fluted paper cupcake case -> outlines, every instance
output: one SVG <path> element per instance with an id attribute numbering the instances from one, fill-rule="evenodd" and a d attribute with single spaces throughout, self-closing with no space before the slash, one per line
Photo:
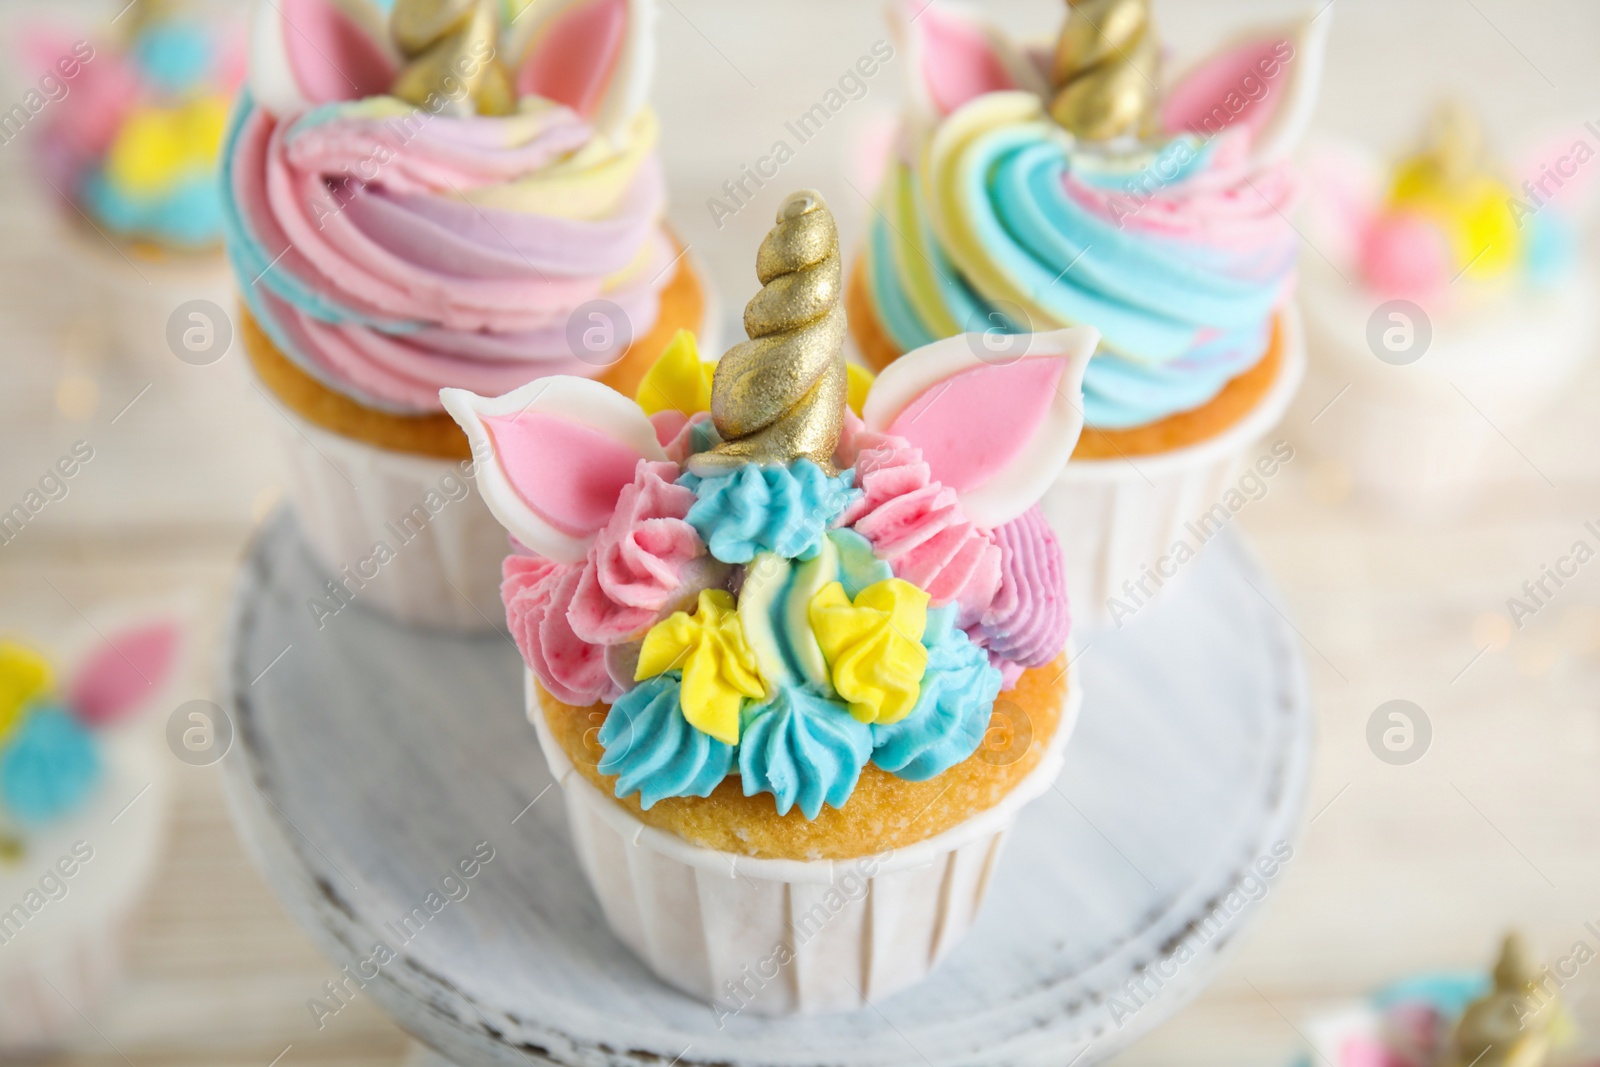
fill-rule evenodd
<path id="1" fill-rule="evenodd" d="M 1433 324 L 1432 346 L 1414 363 L 1390 366 L 1368 350 L 1362 330 L 1368 305 L 1378 298 L 1350 294 L 1339 280 L 1320 272 L 1307 279 L 1316 287 L 1304 295 L 1310 363 L 1305 389 L 1290 415 L 1289 430 L 1316 454 L 1344 465 L 1353 485 L 1398 510 L 1436 512 L 1439 508 L 1463 505 L 1494 481 L 1496 469 L 1526 468 L 1507 441 L 1559 398 L 1594 355 L 1598 316 L 1591 302 L 1597 273 L 1587 265 L 1561 286 L 1514 310 L 1476 309 L 1495 322 L 1489 330 L 1444 320 Z"/>
<path id="2" fill-rule="evenodd" d="M 155 259 L 114 243 L 114 239 L 96 234 L 78 220 L 63 223 L 68 245 L 76 249 L 75 260 L 82 269 L 83 303 L 104 331 L 106 349 L 145 372 L 172 375 L 183 368 L 167 334 L 175 312 L 186 303 L 204 300 L 215 308 L 214 316 L 226 317 L 237 302 L 236 281 L 220 248 L 213 252 L 172 252 Z"/>
<path id="3" fill-rule="evenodd" d="M 29 852 L 16 872 L 27 872 L 12 898 L 0 903 L 8 941 L 0 947 L 0 1059 L 47 1054 L 84 1029 L 84 1014 L 92 1017 L 122 976 L 124 931 L 155 870 L 165 832 L 169 754 L 157 750 L 154 735 L 143 726 L 124 736 L 106 750 L 111 766 L 97 798 L 87 810 L 30 841 Z M 50 899 L 25 922 L 16 917 L 24 888 L 34 888 L 38 875 L 80 840 L 92 846 L 94 854 L 73 877 L 64 880 L 66 895 Z"/>
<path id="4" fill-rule="evenodd" d="M 1072 460 L 1039 504 L 1060 541 L 1075 626 L 1099 628 L 1126 622 L 1126 617 L 1113 617 L 1111 599 L 1125 597 L 1124 582 L 1138 582 L 1148 568 L 1153 571 L 1179 540 L 1192 541 L 1185 526 L 1201 518 L 1234 484 L 1252 447 L 1281 420 L 1301 383 L 1306 367 L 1305 333 L 1299 310 L 1292 306 L 1284 313 L 1284 363 L 1276 380 L 1252 412 L 1223 433 L 1190 446 L 1134 460 Z M 1128 604 L 1136 611 L 1182 584 L 1187 569 L 1181 568 L 1163 581 L 1153 595 Z"/>
<path id="5" fill-rule="evenodd" d="M 648 825 L 584 778 L 549 731 L 531 672 L 524 677 L 528 710 L 553 775 L 563 788 L 569 826 L 580 863 L 616 936 L 663 981 L 712 1005 L 719 1014 L 806 1015 L 860 1009 L 925 978 L 969 930 L 990 887 L 1004 840 L 1023 806 L 1049 789 L 1059 775 L 1082 701 L 1075 670 L 1069 669 L 1066 708 L 1037 766 L 996 805 L 935 836 L 893 852 L 844 860 L 805 861 L 756 858 L 699 846 Z"/>
<path id="6" fill-rule="evenodd" d="M 289 462 L 289 498 L 310 551 L 325 573 L 325 587 L 316 612 L 321 624 L 352 606 L 380 612 L 408 624 L 461 631 L 484 631 L 505 625 L 499 590 L 501 562 L 508 552 L 507 535 L 480 497 L 473 478 L 463 473 L 463 462 L 393 452 L 325 431 L 278 407 L 277 427 Z"/>

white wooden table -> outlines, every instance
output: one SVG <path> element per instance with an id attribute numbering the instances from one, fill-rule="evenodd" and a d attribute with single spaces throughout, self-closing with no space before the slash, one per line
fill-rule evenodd
<path id="1" fill-rule="evenodd" d="M 1551 416 L 1513 442 L 1557 487 L 1553 490 L 1508 446 L 1500 457 L 1504 486 L 1494 499 L 1446 522 L 1393 522 L 1348 497 L 1337 469 L 1299 456 L 1239 518 L 1274 577 L 1304 638 L 1321 733 L 1304 846 L 1247 943 L 1205 995 L 1118 1060 L 1119 1067 L 1267 1067 L 1283 1063 L 1305 1011 L 1417 967 L 1480 965 L 1501 925 L 1519 923 L 1554 956 L 1583 936 L 1600 883 L 1600 715 L 1600 583 L 1587 569 L 1519 632 L 1505 625 L 1504 601 L 1577 539 L 1600 511 L 1600 375 L 1590 372 Z M 274 459 L 261 443 L 268 420 L 233 356 L 210 369 L 173 365 L 158 376 L 135 376 L 96 360 L 93 346 L 65 334 L 73 279 L 14 144 L 0 153 L 0 499 L 8 506 L 76 439 L 96 442 L 96 463 L 14 543 L 0 547 L 0 629 L 23 628 L 49 642 L 81 639 L 85 614 L 154 595 L 185 601 L 201 647 L 185 692 L 208 697 L 226 600 L 245 541 L 278 496 Z M 251 870 L 227 822 L 215 769 L 175 768 L 180 799 L 161 887 L 143 908 L 131 951 L 132 980 L 61 1064 L 230 1067 L 397 1064 L 406 1040 L 365 997 L 317 1030 L 305 1003 L 333 974 Z M 845 181 L 855 131 L 890 110 L 895 90 L 880 80 L 783 171 L 783 184 L 716 230 L 703 204 L 883 33 L 876 5 L 847 0 L 753 5 L 732 0 L 673 0 L 662 8 L 663 65 L 657 93 L 676 224 L 711 264 L 731 308 L 755 288 L 750 256 L 783 190 L 813 184 L 831 194 L 848 243 L 859 239 L 864 206 Z M 1394 145 L 1409 133 L 1440 86 L 1464 91 L 1503 138 L 1521 132 L 1535 115 L 1600 111 L 1600 72 L 1589 53 L 1600 36 L 1600 8 L 1581 0 L 1338 0 L 1322 126 Z M 1375 759 L 1364 738 L 1371 711 L 1394 697 L 1418 702 L 1434 722 L 1433 748 L 1418 764 L 1394 767 Z M 1290 3 L 1156 0 L 1171 35 L 1211 42 L 1252 19 L 1292 11 Z M 0 10 L 0 41 L 23 17 L 49 9 L 111 15 L 113 3 L 10 0 Z M 1056 0 L 993 4 L 1013 29 L 1042 28 L 1060 16 Z M 21 94 L 10 64 L 0 64 L 8 104 Z M 110 420 L 150 381 L 153 388 L 113 424 Z M 198 380 L 204 402 L 178 397 Z"/>

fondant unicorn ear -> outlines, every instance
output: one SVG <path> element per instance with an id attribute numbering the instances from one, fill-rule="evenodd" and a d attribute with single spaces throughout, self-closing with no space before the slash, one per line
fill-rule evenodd
<path id="1" fill-rule="evenodd" d="M 1326 7 L 1316 16 L 1274 32 L 1255 33 L 1226 47 L 1200 62 L 1173 83 L 1162 106 L 1162 125 L 1168 133 L 1190 132 L 1208 138 L 1230 128 L 1249 131 L 1249 156 L 1258 165 L 1274 164 L 1292 154 L 1310 123 L 1322 77 L 1331 11 Z"/>
<path id="2" fill-rule="evenodd" d="M 598 383 L 577 377 L 554 376 L 539 379 L 501 397 L 485 398 L 462 389 L 443 389 L 440 394 L 443 405 L 467 433 L 476 462 L 478 487 L 489 508 L 510 533 L 531 550 L 558 563 L 582 562 L 595 536 L 610 518 L 622 490 L 633 481 L 640 459 L 666 460 L 652 423 L 635 402 Z"/>
<path id="3" fill-rule="evenodd" d="M 1026 336 L 1025 353 L 990 362 L 975 354 L 983 348 L 983 334 L 951 337 L 916 350 L 891 363 L 875 380 L 866 400 L 863 418 L 869 428 L 906 439 L 921 450 L 934 478 L 957 492 L 968 518 L 982 528 L 995 528 L 1019 516 L 1041 498 L 1072 454 L 1083 426 L 1082 380 L 1089 360 L 1100 341 L 1098 330 L 1084 326 Z"/>
<path id="4" fill-rule="evenodd" d="M 1047 88 L 1037 69 L 1000 29 L 991 24 L 977 10 L 957 4 L 935 4 L 927 0 L 902 0 L 889 8 L 890 25 L 905 57 L 910 101 L 932 122 L 942 118 L 978 96 L 991 92 L 1021 89 L 1043 94 Z"/>
<path id="5" fill-rule="evenodd" d="M 604 133 L 613 134 L 624 129 L 645 101 L 654 62 L 655 0 L 546 0 L 528 6 L 511 24 L 509 52 L 517 96 L 537 95 L 568 106 Z"/>
<path id="6" fill-rule="evenodd" d="M 391 42 L 385 15 L 372 0 L 258 0 L 252 19 L 249 61 L 249 90 L 257 104 L 274 116 L 286 119 L 328 102 L 359 99 L 389 92 L 398 68 L 398 57 Z"/>
<path id="7" fill-rule="evenodd" d="M 121 720 L 159 693 L 169 678 L 176 663 L 180 632 L 176 624 L 165 621 L 113 634 L 79 666 L 73 678 L 67 702 L 80 720 L 91 726 L 106 726 Z"/>

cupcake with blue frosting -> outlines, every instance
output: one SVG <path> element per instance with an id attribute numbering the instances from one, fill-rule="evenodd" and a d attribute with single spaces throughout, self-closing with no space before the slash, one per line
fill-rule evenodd
<path id="1" fill-rule="evenodd" d="M 1302 187 L 1288 158 L 1308 122 L 1318 89 L 1328 17 L 1249 34 L 1175 78 L 1163 77 L 1161 48 L 1148 0 L 1070 0 L 1065 23 L 1051 49 L 1018 44 L 981 18 L 953 5 L 906 3 L 891 10 L 908 77 L 906 104 L 849 289 L 851 331 L 864 361 L 878 368 L 923 345 L 964 332 L 981 332 L 993 360 L 1026 350 L 1027 334 L 1089 324 L 1102 335 L 1084 380 L 1084 430 L 1062 483 L 1045 497 L 1045 513 L 1070 540 L 1067 563 L 1087 621 L 1108 622 L 1126 579 L 1140 582 L 1223 489 L 1242 454 L 1280 418 L 1299 381 L 1304 360 L 1293 302 L 1300 240 L 1290 220 Z"/>
<path id="2" fill-rule="evenodd" d="M 11 1055 L 46 1050 L 80 1024 L 79 1009 L 86 1009 L 107 992 L 118 972 L 121 932 L 153 872 L 163 834 L 166 764 L 142 737 L 132 718 L 163 692 L 177 654 L 177 635 L 172 625 L 160 624 L 111 634 L 65 678 L 58 677 L 48 658 L 25 644 L 0 638 L 0 897 L 7 902 L 0 923 L 0 1051 Z"/>
<path id="3" fill-rule="evenodd" d="M 875 379 L 845 365 L 841 266 L 832 216 L 814 191 L 788 199 L 756 258 L 762 289 L 744 309 L 748 338 L 714 364 L 700 360 L 692 335 L 680 333 L 628 399 L 582 378 L 548 378 L 494 399 L 449 389 L 441 397 L 485 459 L 479 486 L 514 540 L 501 586 L 510 630 L 528 666 L 528 710 L 553 772 L 565 788 L 577 853 L 615 931 L 661 978 L 725 1010 L 780 1014 L 855 1008 L 923 977 L 973 922 L 997 848 L 1022 805 L 1049 787 L 1059 770 L 1079 695 L 1065 656 L 1071 624 L 1058 542 L 1036 505 L 1071 453 L 1081 428 L 1081 377 L 1098 337 L 1087 327 L 1040 335 L 1026 358 L 992 366 L 961 336 L 912 353 Z M 797 978 L 730 995 L 739 967 L 780 945 Z M 828 915 L 826 936 L 795 939 L 785 905 L 801 914 L 814 904 Z"/>

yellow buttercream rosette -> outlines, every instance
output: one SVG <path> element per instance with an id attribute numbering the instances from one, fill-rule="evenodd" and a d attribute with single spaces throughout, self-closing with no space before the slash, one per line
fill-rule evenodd
<path id="1" fill-rule="evenodd" d="M 641 681 L 675 669 L 682 670 L 680 701 L 685 718 L 696 729 L 730 745 L 738 744 L 741 711 L 744 699 L 763 699 L 768 695 L 754 655 L 745 640 L 732 593 L 718 589 L 701 591 L 694 615 L 679 611 L 657 624 L 646 634 L 634 679 Z"/>
<path id="2" fill-rule="evenodd" d="M 809 608 L 811 627 L 831 671 L 833 685 L 858 722 L 888 725 L 904 719 L 916 706 L 929 655 L 922 642 L 930 598 L 927 592 L 902 579 L 889 579 L 867 586 L 851 601 L 840 582 L 829 583 L 813 599 Z"/>
<path id="3" fill-rule="evenodd" d="M 0 641 L 0 740 L 10 734 L 20 720 L 25 709 L 31 702 L 48 694 L 54 687 L 53 673 L 48 661 L 27 647 L 8 641 Z"/>

